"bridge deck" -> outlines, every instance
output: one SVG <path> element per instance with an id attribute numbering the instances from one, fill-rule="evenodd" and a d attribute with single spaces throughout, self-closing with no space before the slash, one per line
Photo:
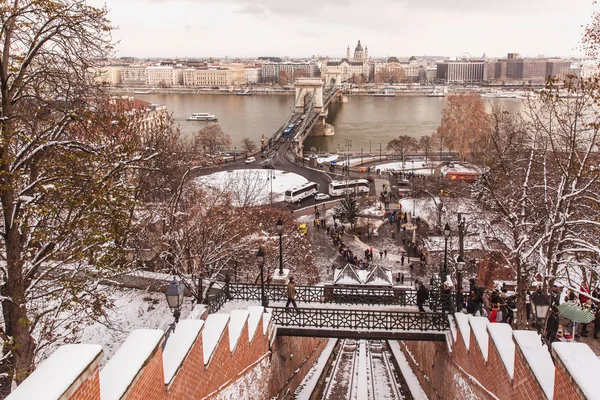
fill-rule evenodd
<path id="1" fill-rule="evenodd" d="M 399 311 L 393 311 L 359 308 L 332 309 L 328 308 L 298 308 L 270 307 L 272 323 L 277 326 L 277 331 L 279 335 L 354 338 L 389 339 L 420 340 L 445 340 L 446 332 L 449 328 L 449 321 L 446 313 Z"/>

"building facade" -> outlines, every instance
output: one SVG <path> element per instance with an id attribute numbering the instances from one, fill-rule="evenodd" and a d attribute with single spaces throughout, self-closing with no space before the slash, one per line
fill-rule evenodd
<path id="1" fill-rule="evenodd" d="M 147 80 L 147 84 L 154 87 L 161 86 L 177 86 L 183 84 L 183 68 L 176 68 L 168 66 L 148 66 L 146 69 Z"/>
<path id="2" fill-rule="evenodd" d="M 346 52 L 346 58 L 339 60 L 327 60 L 322 67 L 326 73 L 340 73 L 342 82 L 362 83 L 371 81 L 372 77 L 374 71 L 368 59 L 368 47 L 363 48 L 359 40 L 355 49 L 353 58 L 350 57 L 350 48 L 348 45 Z"/>
<path id="3" fill-rule="evenodd" d="M 124 85 L 147 85 L 147 67 L 138 65 L 132 65 L 122 69 L 121 74 L 121 80 Z"/>
<path id="4" fill-rule="evenodd" d="M 570 73 L 571 67 L 570 62 L 559 59 L 537 58 L 520 58 L 518 53 L 509 53 L 507 58 L 489 62 L 487 79 L 485 80 L 498 82 L 518 84 L 543 84 L 550 76 L 563 79 Z"/>
<path id="5" fill-rule="evenodd" d="M 94 73 L 95 81 L 100 84 L 109 85 L 118 85 L 122 83 L 122 74 L 123 66 L 102 66 L 94 69 Z"/>
<path id="6" fill-rule="evenodd" d="M 248 84 L 256 84 L 261 82 L 262 80 L 262 75 L 261 71 L 262 71 L 260 67 L 252 66 L 254 67 L 245 67 L 245 71 L 244 69 L 246 82 Z"/>
<path id="7" fill-rule="evenodd" d="M 436 82 L 442 84 L 475 84 L 482 83 L 485 77 L 484 74 L 484 60 L 446 60 L 437 63 L 436 78 Z"/>
<path id="8" fill-rule="evenodd" d="M 231 70 L 224 68 L 200 68 L 196 69 L 187 69 L 183 71 L 183 86 L 215 87 L 228 86 L 233 85 L 233 74 Z"/>
<path id="9" fill-rule="evenodd" d="M 280 63 L 266 63 L 261 66 L 261 76 L 262 82 L 287 84 L 293 82 L 294 79 L 300 77 L 314 77 L 318 76 L 319 72 L 318 66 L 316 64 L 308 62 L 282 62 Z"/>

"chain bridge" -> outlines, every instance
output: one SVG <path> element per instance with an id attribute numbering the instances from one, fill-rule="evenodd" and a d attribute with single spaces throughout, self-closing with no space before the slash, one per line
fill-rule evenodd
<path id="1" fill-rule="evenodd" d="M 268 285 L 264 286 L 264 292 L 273 323 L 277 328 L 277 334 L 284 336 L 297 336 L 370 339 L 377 340 L 398 340 L 445 341 L 450 328 L 449 313 L 453 312 L 451 306 L 453 293 L 444 294 L 444 300 L 434 294 L 426 304 L 432 311 L 418 313 L 416 299 L 417 290 L 401 287 L 377 287 L 324 285 L 320 286 L 296 286 L 296 298 L 299 308 L 284 308 L 287 297 L 287 285 Z M 218 312 L 228 301 L 241 301 L 261 303 L 261 284 L 227 283 L 218 292 L 207 299 L 208 308 L 210 313 Z"/>
<path id="2" fill-rule="evenodd" d="M 341 96 L 341 74 L 337 72 L 328 73 L 322 78 L 299 78 L 295 80 L 294 85 L 296 89 L 295 100 L 289 116 L 284 125 L 273 134 L 269 140 L 269 148 L 290 139 L 289 150 L 297 157 L 303 157 L 303 143 L 308 135 L 327 135 L 332 134 L 333 130 L 327 128 L 325 122 L 328 112 L 328 105 L 337 97 Z M 292 125 L 291 132 L 287 130 Z"/>

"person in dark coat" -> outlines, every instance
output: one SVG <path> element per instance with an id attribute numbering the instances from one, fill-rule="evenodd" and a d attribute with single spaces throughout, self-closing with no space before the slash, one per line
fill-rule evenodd
<path id="1" fill-rule="evenodd" d="M 295 285 L 294 278 L 290 276 L 289 281 L 289 282 L 287 286 L 287 296 L 288 298 L 285 307 L 288 308 L 291 302 L 295 309 L 296 307 L 297 309 L 297 305 L 295 301 L 295 293 L 296 293 L 295 289 Z"/>
<path id="2" fill-rule="evenodd" d="M 417 292 L 417 305 L 420 312 L 425 312 L 424 308 L 423 307 L 425 303 L 425 302 L 429 297 L 429 292 L 428 290 L 422 282 L 419 282 L 420 286 Z"/>
<path id="3" fill-rule="evenodd" d="M 559 327 L 559 319 L 557 314 L 558 310 L 557 308 L 553 307 L 547 320 L 546 329 L 546 340 L 549 344 L 550 348 L 552 342 L 556 339 L 556 337 Z"/>

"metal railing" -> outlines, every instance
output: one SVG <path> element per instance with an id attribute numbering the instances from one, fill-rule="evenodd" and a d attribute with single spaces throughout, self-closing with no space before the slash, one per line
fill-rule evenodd
<path id="1" fill-rule="evenodd" d="M 417 291 L 413 289 L 393 288 L 341 287 L 330 285 L 324 286 L 296 286 L 296 293 L 295 298 L 296 302 L 317 303 L 380 305 L 416 306 L 416 295 Z M 227 290 L 228 300 L 260 301 L 261 284 L 229 283 L 221 291 Z M 287 301 L 287 285 L 272 285 L 265 285 L 265 293 L 270 301 Z"/>
<path id="2" fill-rule="evenodd" d="M 272 307 L 271 312 L 271 320 L 275 325 L 308 328 L 320 328 L 366 330 L 403 331 L 443 331 L 449 329 L 449 321 L 446 313 L 386 311 L 372 310 L 338 309 L 296 308 Z"/>

